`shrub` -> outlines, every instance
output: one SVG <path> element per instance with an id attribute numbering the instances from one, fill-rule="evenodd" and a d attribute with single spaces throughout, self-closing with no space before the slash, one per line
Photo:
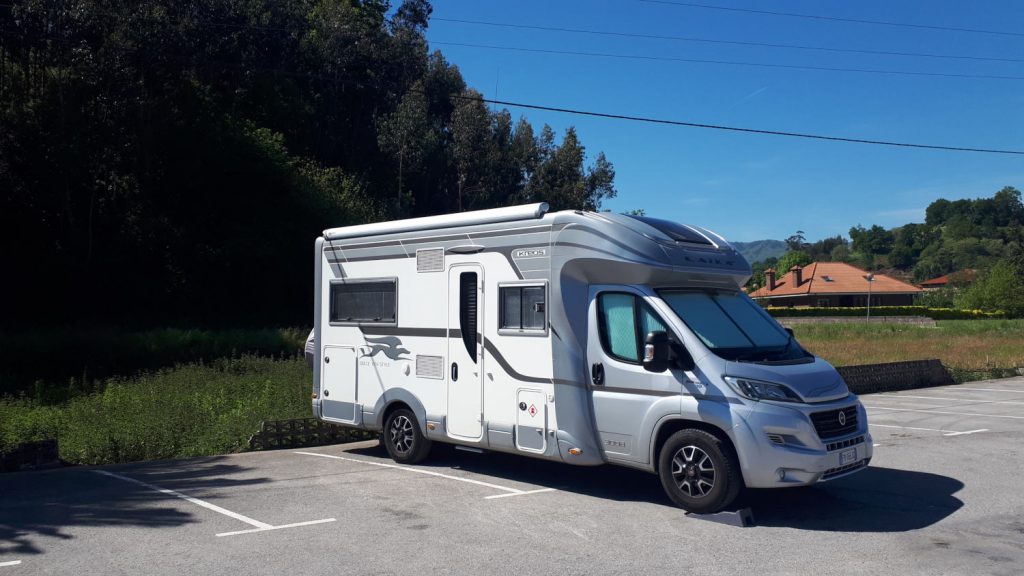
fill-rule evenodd
<path id="1" fill-rule="evenodd" d="M 969 310 L 946 308 L 931 308 L 920 306 L 879 306 L 870 308 L 871 316 L 922 316 L 938 320 L 977 319 L 995 319 L 1004 318 L 1008 315 L 1001 311 L 989 312 L 981 310 Z M 807 307 L 795 308 L 770 306 L 765 309 L 774 317 L 867 317 L 867 307 Z"/>

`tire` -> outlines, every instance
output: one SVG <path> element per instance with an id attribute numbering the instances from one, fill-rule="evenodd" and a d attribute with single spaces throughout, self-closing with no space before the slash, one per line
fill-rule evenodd
<path id="1" fill-rule="evenodd" d="M 697 429 L 685 429 L 675 433 L 666 440 L 659 454 L 659 476 L 666 494 L 678 506 L 692 513 L 711 513 L 720 511 L 734 501 L 742 487 L 742 480 L 737 459 L 732 446 L 711 434 Z"/>
<path id="2" fill-rule="evenodd" d="M 396 462 L 404 464 L 414 464 L 422 461 L 428 456 L 433 443 L 423 435 L 417 420 L 413 412 L 405 407 L 393 411 L 389 414 L 385 422 L 383 434 L 383 442 L 390 457 Z"/>

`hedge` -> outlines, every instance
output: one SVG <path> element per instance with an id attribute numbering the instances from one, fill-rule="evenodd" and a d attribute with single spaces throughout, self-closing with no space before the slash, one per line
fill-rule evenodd
<path id="1" fill-rule="evenodd" d="M 873 306 L 870 310 L 872 316 L 923 316 L 938 320 L 995 319 L 1007 318 L 1006 313 L 1001 311 L 993 312 L 987 312 L 980 310 L 965 310 L 946 308 L 930 308 L 922 306 Z M 867 307 L 765 307 L 769 314 L 776 317 L 863 317 L 867 315 Z"/>

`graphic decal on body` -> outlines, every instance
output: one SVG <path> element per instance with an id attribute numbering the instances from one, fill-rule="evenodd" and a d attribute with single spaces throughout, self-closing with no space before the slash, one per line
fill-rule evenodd
<path id="1" fill-rule="evenodd" d="M 401 355 L 411 353 L 411 351 L 402 347 L 402 342 L 398 337 L 392 336 L 387 336 L 378 338 L 364 338 L 370 344 L 369 351 L 363 354 L 362 357 L 373 357 L 382 352 L 389 360 L 410 360 L 412 359 Z"/>

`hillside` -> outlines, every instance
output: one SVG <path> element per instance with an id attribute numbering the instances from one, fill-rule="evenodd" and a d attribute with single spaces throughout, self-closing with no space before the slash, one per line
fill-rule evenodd
<path id="1" fill-rule="evenodd" d="M 787 245 L 784 241 L 767 239 L 748 242 L 732 242 L 731 244 L 751 263 L 763 261 L 769 258 L 780 258 L 787 250 Z"/>

